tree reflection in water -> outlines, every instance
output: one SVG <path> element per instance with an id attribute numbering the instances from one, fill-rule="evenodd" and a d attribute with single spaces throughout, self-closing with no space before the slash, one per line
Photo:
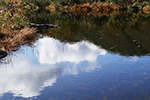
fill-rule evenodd
<path id="1" fill-rule="evenodd" d="M 53 15 L 49 14 L 45 17 L 45 21 L 48 21 L 57 24 L 61 27 L 60 29 L 48 30 L 42 31 L 42 34 L 56 38 L 66 42 L 76 42 L 84 40 L 87 40 L 97 45 L 98 46 L 100 46 L 108 51 L 109 51 L 116 54 L 116 53 L 124 56 L 143 56 L 147 55 L 150 51 L 149 52 L 150 38 L 149 40 L 150 32 L 149 34 L 150 29 L 148 28 L 150 20 L 149 19 L 149 15 L 145 15 L 141 13 L 137 14 L 127 13 L 122 13 L 124 14 L 117 15 L 113 15 L 107 16 L 103 15 L 99 16 L 85 16 L 81 15 L 75 16 L 71 14 L 65 14 L 59 15 L 55 14 Z M 40 12 L 37 16 L 38 20 L 40 19 Z M 36 22 L 36 19 L 31 20 Z"/>

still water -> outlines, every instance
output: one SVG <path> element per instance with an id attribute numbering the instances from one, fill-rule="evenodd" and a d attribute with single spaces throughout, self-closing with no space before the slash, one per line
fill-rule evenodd
<path id="1" fill-rule="evenodd" d="M 109 16 L 98 16 L 96 17 L 92 16 L 88 17 L 84 16 L 76 16 L 65 14 L 57 15 L 47 15 L 44 20 L 38 16 L 37 19 L 32 19 L 33 16 L 31 16 L 31 22 L 41 23 L 45 22 L 56 24 L 61 27 L 59 29 L 39 30 L 40 37 L 32 43 L 32 46 L 23 46 L 16 52 L 9 54 L 6 58 L 1 59 L 0 68 L 0 99 L 3 100 L 150 100 L 150 58 L 149 54 L 150 50 L 150 28 L 149 30 L 150 23 L 149 18 L 145 17 L 138 17 L 134 18 L 132 14 L 119 15 Z"/>

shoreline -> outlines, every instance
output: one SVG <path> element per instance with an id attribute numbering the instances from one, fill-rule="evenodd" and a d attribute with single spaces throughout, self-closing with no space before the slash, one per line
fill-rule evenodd
<path id="1" fill-rule="evenodd" d="M 90 15 L 92 13 L 97 14 L 95 13 L 99 14 L 98 13 L 100 14 L 105 13 L 117 12 L 126 11 L 136 13 L 141 11 L 146 14 L 150 14 L 150 5 L 146 4 L 145 5 L 141 5 L 136 3 L 132 4 L 120 3 L 121 4 L 113 3 L 107 3 L 99 2 L 87 3 L 89 2 L 82 4 L 66 5 L 65 6 L 57 2 L 58 3 L 53 2 L 48 6 L 44 8 L 46 9 L 53 13 L 58 12 L 72 12 L 76 14 L 83 14 Z"/>

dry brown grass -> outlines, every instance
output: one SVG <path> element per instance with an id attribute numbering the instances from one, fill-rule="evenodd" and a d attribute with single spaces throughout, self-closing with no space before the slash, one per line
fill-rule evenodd
<path id="1" fill-rule="evenodd" d="M 1 50 L 2 48 L 4 52 L 4 50 L 7 51 L 14 51 L 18 50 L 20 46 L 25 44 L 28 43 L 28 42 L 33 40 L 36 34 L 34 33 L 36 33 L 36 29 L 34 28 L 26 28 L 22 29 L 19 33 L 15 34 L 9 34 L 7 35 L 2 39 L 0 41 Z"/>
<path id="2" fill-rule="evenodd" d="M 131 4 L 122 3 L 118 4 L 113 3 L 97 2 L 89 3 L 89 2 L 82 4 L 76 4 L 65 7 L 64 6 L 59 4 L 59 6 L 56 2 L 56 5 L 54 2 L 48 7 L 51 12 L 57 12 L 56 8 L 58 8 L 58 11 L 61 12 L 73 12 L 75 16 L 76 15 L 88 15 L 86 16 L 95 15 L 114 15 L 124 12 L 129 13 L 127 12 L 131 12 L 130 9 L 130 8 L 134 6 L 138 8 L 139 12 L 141 12 L 141 11 L 146 14 L 149 14 L 150 12 L 150 5 L 146 5 L 143 7 L 140 5 L 135 4 L 137 3 Z M 60 7 L 61 9 L 61 10 L 59 9 Z"/>
<path id="3" fill-rule="evenodd" d="M 145 5 L 142 10 L 144 10 L 142 11 L 146 14 L 149 14 L 150 12 L 150 5 Z"/>
<path id="4" fill-rule="evenodd" d="M 117 15 L 119 11 L 120 13 L 120 9 L 126 8 L 128 6 L 122 6 L 115 4 L 100 3 L 94 3 L 92 4 L 86 3 L 82 5 L 80 5 L 74 4 L 72 7 L 72 12 L 76 15 L 82 15 L 80 14 L 85 15 L 89 15 L 87 16 L 92 15 L 107 15 L 116 14 L 117 12 Z"/>

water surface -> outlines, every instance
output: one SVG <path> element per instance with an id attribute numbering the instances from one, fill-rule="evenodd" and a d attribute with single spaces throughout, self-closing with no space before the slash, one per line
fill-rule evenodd
<path id="1" fill-rule="evenodd" d="M 55 17 L 45 17 L 44 21 L 39 22 L 40 23 L 45 21 L 50 22 L 54 24 L 58 24 L 62 28 L 57 29 L 39 30 L 39 34 L 42 36 L 36 40 L 38 41 L 32 43 L 32 46 L 22 46 L 19 51 L 9 54 L 6 58 L 1 59 L 0 68 L 0 95 L 2 100 L 20 100 L 24 99 L 31 100 L 29 99 L 38 100 L 150 100 L 150 87 L 149 83 L 150 75 L 149 70 L 150 72 L 150 59 L 149 55 L 150 49 L 149 45 L 150 41 L 149 36 L 149 20 L 143 17 L 139 17 L 135 20 L 126 22 L 125 19 L 129 18 L 122 15 L 112 16 L 98 16 L 96 17 L 76 16 L 64 14 L 60 16 L 52 15 Z M 37 22 L 35 18 L 32 22 Z"/>

